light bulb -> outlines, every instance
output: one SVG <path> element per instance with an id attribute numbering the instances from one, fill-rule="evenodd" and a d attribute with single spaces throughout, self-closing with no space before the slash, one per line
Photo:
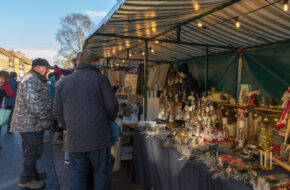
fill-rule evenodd
<path id="1" fill-rule="evenodd" d="M 154 53 L 154 49 L 151 49 L 151 52 Z"/>
<path id="2" fill-rule="evenodd" d="M 125 61 L 123 58 L 122 62 L 124 63 Z"/>
<path id="3" fill-rule="evenodd" d="M 157 44 L 161 43 L 157 40 L 154 42 Z"/>
<path id="4" fill-rule="evenodd" d="M 239 17 L 235 18 L 235 25 L 237 28 L 241 28 L 239 27 L 241 26 L 238 18 Z"/>
<path id="5" fill-rule="evenodd" d="M 132 53 L 130 53 L 129 56 L 130 58 L 132 55 Z"/>
<path id="6" fill-rule="evenodd" d="M 289 9 L 288 1 L 286 1 L 288 0 L 284 1 L 283 8 L 283 9 L 286 13 Z"/>
<path id="7" fill-rule="evenodd" d="M 145 52 L 142 52 L 142 55 L 145 55 Z"/>
<path id="8" fill-rule="evenodd" d="M 199 22 L 198 23 L 198 27 L 202 28 L 203 26 L 203 24 Z"/>

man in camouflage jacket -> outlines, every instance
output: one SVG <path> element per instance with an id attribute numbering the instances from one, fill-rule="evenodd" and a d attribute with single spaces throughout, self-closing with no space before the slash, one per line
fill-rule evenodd
<path id="1" fill-rule="evenodd" d="M 52 126 L 53 122 L 52 109 L 52 104 L 46 82 L 47 82 L 46 76 L 51 67 L 47 61 L 39 58 L 34 60 L 32 63 L 32 70 L 27 73 L 19 84 L 17 94 L 13 117 L 11 123 L 11 132 L 20 133 L 22 138 L 23 156 L 23 170 L 20 177 L 19 186 L 23 188 L 37 189 L 43 187 L 44 183 L 40 180 L 46 177 L 45 173 L 38 173 L 36 167 L 36 162 L 42 156 L 43 138 L 43 131 Z"/>

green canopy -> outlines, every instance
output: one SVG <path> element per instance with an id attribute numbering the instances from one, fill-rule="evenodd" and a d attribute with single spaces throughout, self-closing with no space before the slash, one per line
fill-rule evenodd
<path id="1" fill-rule="evenodd" d="M 222 55 L 209 56 L 208 73 L 208 89 L 214 86 L 216 91 L 225 92 L 230 94 L 235 97 L 236 93 L 238 66 L 238 58 L 236 53 L 226 53 Z M 204 91 L 205 87 L 205 70 L 204 66 L 205 64 L 205 60 L 204 56 L 199 58 L 185 61 L 183 61 L 176 63 L 177 65 L 185 63 L 189 65 L 190 73 L 195 77 L 199 84 L 201 91 Z"/>
<path id="2" fill-rule="evenodd" d="M 253 90 L 260 89 L 268 104 L 268 100 L 273 97 L 279 103 L 282 95 L 290 85 L 290 43 L 286 43 L 284 44 L 276 45 L 265 47 L 245 50 L 242 57 L 243 63 L 241 83 L 251 84 Z M 208 89 L 215 87 L 216 91 L 226 92 L 230 94 L 234 97 L 237 97 L 237 87 L 238 65 L 238 57 L 237 53 L 226 53 L 221 55 L 215 55 L 209 56 L 208 75 Z M 176 65 L 185 63 L 189 65 L 190 71 L 197 80 L 202 91 L 204 91 L 205 75 L 205 57 L 199 57 L 199 58 L 177 62 Z"/>
<path id="3" fill-rule="evenodd" d="M 243 62 L 242 83 L 248 83 L 252 85 L 252 90 L 260 89 L 266 100 L 270 99 L 272 97 L 276 99 L 279 103 L 282 95 L 290 85 L 290 43 L 285 44 L 277 45 L 269 47 L 247 50 L 243 53 Z"/>

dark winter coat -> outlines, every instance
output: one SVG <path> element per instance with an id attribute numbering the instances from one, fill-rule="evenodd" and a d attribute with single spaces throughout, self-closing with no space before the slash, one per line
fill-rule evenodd
<path id="1" fill-rule="evenodd" d="M 77 66 L 77 71 L 74 73 L 62 79 L 56 89 L 53 111 L 54 115 L 59 122 L 66 126 L 67 134 L 67 140 L 65 146 L 65 150 L 69 152 L 85 152 L 109 148 L 112 143 L 112 135 L 108 120 L 114 120 L 118 113 L 118 102 L 114 94 L 113 90 L 107 77 L 103 75 L 92 65 L 82 63 Z"/>
<path id="2" fill-rule="evenodd" d="M 14 93 L 14 96 L 10 98 L 6 98 L 5 101 L 5 105 L 8 106 L 14 106 L 15 104 L 16 94 L 18 86 L 18 82 L 13 78 L 9 79 L 8 78 L 8 83 L 9 83 Z"/>
<path id="3" fill-rule="evenodd" d="M 42 131 L 51 127 L 53 123 L 52 108 L 52 102 L 50 98 L 48 88 L 46 82 L 48 81 L 42 76 L 34 71 L 29 71 L 23 78 L 19 84 L 16 99 L 14 110 L 11 123 L 11 132 L 20 132 L 18 133 L 27 132 L 37 132 Z"/>

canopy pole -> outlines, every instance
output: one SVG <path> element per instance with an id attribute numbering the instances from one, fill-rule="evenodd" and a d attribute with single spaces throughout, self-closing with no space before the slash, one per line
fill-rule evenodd
<path id="1" fill-rule="evenodd" d="M 206 46 L 206 50 L 205 65 L 205 95 L 207 95 L 208 89 L 208 60 L 209 48 L 210 47 Z"/>
<path id="2" fill-rule="evenodd" d="M 107 56 L 106 61 L 106 75 L 108 78 L 108 72 L 109 62 L 109 58 Z"/>
<path id="3" fill-rule="evenodd" d="M 143 108 L 144 121 L 147 121 L 147 111 L 148 107 L 147 109 L 148 103 L 147 105 L 148 100 L 147 93 L 147 88 L 148 72 L 148 42 L 147 40 L 143 41 L 145 42 L 145 49 L 144 66 L 144 110 Z"/>
<path id="4" fill-rule="evenodd" d="M 181 40 L 181 24 L 178 24 L 176 30 L 177 38 L 177 42 L 180 42 Z"/>
<path id="5" fill-rule="evenodd" d="M 237 53 L 238 53 L 238 73 L 237 78 L 236 93 L 236 99 L 238 103 L 238 101 L 240 92 L 241 80 L 242 76 L 243 62 L 243 51 L 244 51 L 243 47 L 240 47 Z"/>
<path id="6" fill-rule="evenodd" d="M 127 49 L 127 59 L 130 59 L 129 53 L 129 49 Z"/>

